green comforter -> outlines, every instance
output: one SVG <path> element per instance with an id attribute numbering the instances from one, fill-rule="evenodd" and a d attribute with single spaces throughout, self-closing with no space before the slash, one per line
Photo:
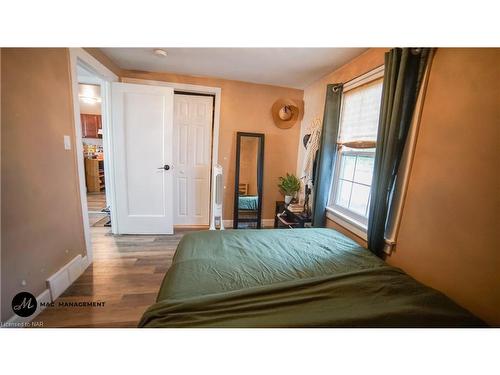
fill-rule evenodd
<path id="1" fill-rule="evenodd" d="M 340 233 L 330 229 L 296 229 L 292 230 L 243 230 L 205 231 L 186 234 L 180 242 L 171 266 L 164 279 L 156 303 L 145 312 L 139 324 L 140 327 L 462 327 L 483 326 L 484 323 L 440 293 L 419 283 L 399 269 L 390 266 Z"/>
<path id="2" fill-rule="evenodd" d="M 258 196 L 239 196 L 238 199 L 238 209 L 241 210 L 250 210 L 254 211 L 258 209 Z"/>

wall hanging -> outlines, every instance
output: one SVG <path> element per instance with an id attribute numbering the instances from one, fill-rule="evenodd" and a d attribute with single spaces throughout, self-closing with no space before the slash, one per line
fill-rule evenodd
<path id="1" fill-rule="evenodd" d="M 272 114 L 274 122 L 276 126 L 282 129 L 287 129 L 293 127 L 297 122 L 299 118 L 300 113 L 300 109 L 294 101 L 287 99 L 279 99 L 273 104 L 272 109 Z"/>

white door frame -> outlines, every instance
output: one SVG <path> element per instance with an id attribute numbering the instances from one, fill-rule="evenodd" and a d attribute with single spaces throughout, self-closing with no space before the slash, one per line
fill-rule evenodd
<path id="1" fill-rule="evenodd" d="M 211 162 L 212 164 L 210 180 L 211 178 L 211 192 L 215 191 L 215 182 L 212 175 L 215 166 L 220 163 L 218 161 L 219 137 L 220 118 L 221 96 L 221 87 L 204 86 L 171 82 L 132 78 L 127 78 L 123 77 L 121 81 L 125 83 L 132 83 L 150 85 L 171 87 L 175 90 L 181 91 L 189 93 L 207 94 L 215 96 L 214 109 L 214 119 L 212 139 L 212 158 Z M 210 212 L 213 212 L 213 199 L 210 199 Z M 211 213 L 209 217 L 212 217 Z"/>
<path id="2" fill-rule="evenodd" d="M 78 83 L 81 84 L 96 85 L 100 87 L 100 91 L 102 96 L 106 96 L 101 93 L 106 89 L 104 88 L 105 82 L 101 79 L 96 76 L 90 77 L 78 77 Z M 105 193 L 105 197 L 106 203 L 111 202 L 110 192 L 106 189 Z M 107 158 L 104 158 L 104 166 L 106 172 L 109 168 L 107 164 Z M 106 105 L 105 101 L 101 101 L 101 117 L 102 115 L 102 108 Z M 105 142 L 104 134 L 103 134 L 103 146 Z M 108 153 L 108 150 L 106 148 L 105 153 Z M 89 210 L 88 213 L 95 213 Z M 106 180 L 106 174 L 105 176 L 105 182 Z M 81 122 L 81 117 L 80 120 Z M 104 151 L 104 146 L 103 149 Z M 104 133 L 104 129 L 103 132 Z"/>
<path id="3" fill-rule="evenodd" d="M 116 206 L 114 200 L 114 180 L 112 151 L 112 134 L 110 134 L 110 123 L 111 119 L 110 114 L 110 82 L 116 82 L 120 78 L 82 48 L 69 48 L 70 60 L 70 71 L 72 86 L 72 93 L 75 131 L 74 144 L 74 149 L 76 153 L 78 175 L 84 234 L 86 247 L 86 262 L 85 267 L 93 262 L 93 252 L 90 234 L 90 228 L 86 192 L 85 171 L 83 153 L 82 128 L 81 127 L 80 114 L 77 66 L 80 66 L 96 75 L 99 79 L 102 100 L 101 109 L 103 136 L 103 144 L 105 152 L 105 166 L 106 170 L 105 177 L 106 193 L 107 205 L 111 204 L 112 207 Z M 111 210 L 111 218 L 112 230 L 114 234 L 113 222 L 113 210 Z"/>

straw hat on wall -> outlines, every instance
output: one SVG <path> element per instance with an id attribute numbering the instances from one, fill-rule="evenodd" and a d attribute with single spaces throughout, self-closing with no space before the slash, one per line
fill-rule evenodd
<path id="1" fill-rule="evenodd" d="M 292 127 L 296 124 L 299 119 L 300 115 L 300 109 L 298 105 L 293 101 L 288 99 L 279 99 L 272 105 L 272 114 L 274 122 L 276 126 L 282 129 L 287 129 Z"/>

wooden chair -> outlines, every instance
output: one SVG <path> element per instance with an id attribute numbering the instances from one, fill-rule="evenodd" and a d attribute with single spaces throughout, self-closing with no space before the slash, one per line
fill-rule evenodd
<path id="1" fill-rule="evenodd" d="M 248 195 L 249 185 L 250 184 L 244 183 L 240 183 L 238 186 L 239 194 L 242 195 Z"/>

